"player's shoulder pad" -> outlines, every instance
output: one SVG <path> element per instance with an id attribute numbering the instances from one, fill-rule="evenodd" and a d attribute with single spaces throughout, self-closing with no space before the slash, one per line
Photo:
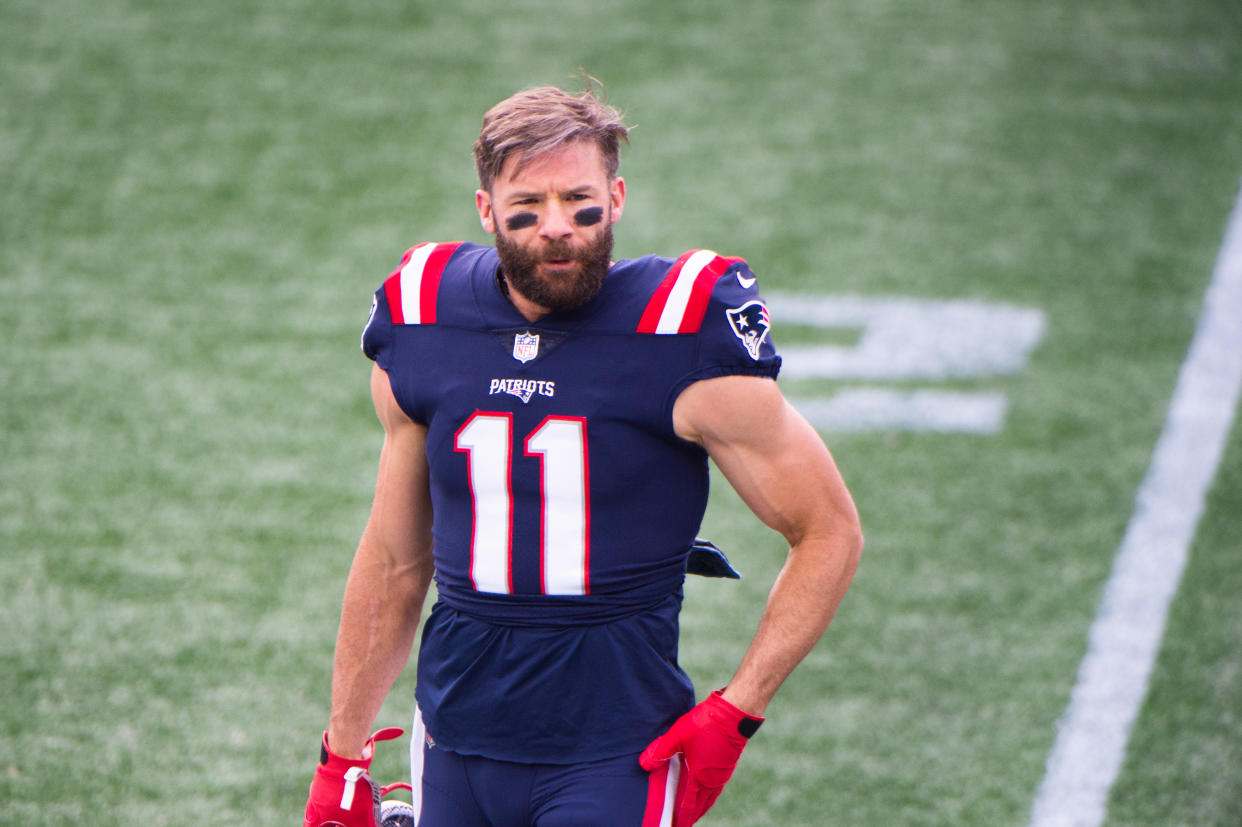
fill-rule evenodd
<path id="1" fill-rule="evenodd" d="M 754 292 L 756 280 L 744 259 L 722 256 L 711 250 L 698 249 L 686 252 L 675 261 L 648 301 L 637 327 L 637 332 L 660 335 L 698 333 L 714 291 L 724 277 L 735 278 L 742 289 Z"/>
<path id="2" fill-rule="evenodd" d="M 441 279 L 450 260 L 459 248 L 464 247 L 463 242 L 417 244 L 406 251 L 399 265 L 374 293 L 369 317 L 363 331 L 360 344 L 365 355 L 388 368 L 387 353 L 392 343 L 392 335 L 396 326 L 435 324 Z"/>
<path id="3" fill-rule="evenodd" d="M 393 324 L 434 324 L 436 320 L 440 280 L 450 259 L 463 242 L 417 244 L 406 251 L 399 266 L 386 280 L 382 288 L 387 302 Z"/>

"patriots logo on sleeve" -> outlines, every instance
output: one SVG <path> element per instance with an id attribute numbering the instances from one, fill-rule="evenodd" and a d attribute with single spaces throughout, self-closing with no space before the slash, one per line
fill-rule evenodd
<path id="1" fill-rule="evenodd" d="M 762 301 L 752 300 L 737 308 L 727 309 L 726 313 L 731 328 L 754 360 L 759 360 L 761 347 L 770 329 L 770 318 L 768 310 Z"/>

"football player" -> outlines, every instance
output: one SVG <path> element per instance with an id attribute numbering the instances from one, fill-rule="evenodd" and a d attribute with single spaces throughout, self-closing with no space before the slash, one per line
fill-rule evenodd
<path id="1" fill-rule="evenodd" d="M 386 695 L 408 660 L 431 580 L 438 590 L 419 645 L 411 764 L 419 827 L 691 825 L 714 804 L 779 686 L 822 636 L 852 578 L 863 544 L 855 506 L 824 442 L 783 397 L 775 381 L 780 364 L 755 276 L 744 260 L 697 249 L 680 256 L 612 261 L 613 229 L 627 203 L 617 158 L 628 129 L 590 85 L 582 95 L 547 86 L 518 93 L 489 110 L 474 149 L 480 186 L 475 196 L 479 220 L 495 244 L 427 243 L 413 246 L 376 292 L 361 347 L 374 362 L 370 391 L 385 433 L 373 505 L 348 576 L 334 660 L 331 712 L 304 824 L 375 825 L 379 793 L 366 772 L 375 744 L 394 732 L 368 733 Z M 707 502 L 710 458 L 761 522 L 783 535 L 790 549 L 744 656 L 728 684 L 699 701 L 678 662 L 678 619 L 687 565 Z M 701 543 L 692 569 L 704 571 Z"/>

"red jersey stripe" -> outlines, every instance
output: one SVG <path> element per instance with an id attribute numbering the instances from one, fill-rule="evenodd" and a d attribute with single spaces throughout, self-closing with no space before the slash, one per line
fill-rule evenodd
<path id="1" fill-rule="evenodd" d="M 674 755 L 666 762 L 658 766 L 650 773 L 648 781 L 648 796 L 643 819 L 642 827 L 671 827 L 677 807 L 685 793 L 687 782 L 683 775 L 683 770 L 681 753 Z"/>
<path id="2" fill-rule="evenodd" d="M 404 316 L 402 303 L 401 274 L 416 250 L 423 245 L 417 245 L 408 249 L 402 257 L 400 265 L 384 282 L 384 292 L 389 307 L 391 319 L 394 324 L 404 324 Z"/>
<path id="3" fill-rule="evenodd" d="M 440 280 L 449 259 L 462 242 L 437 244 L 434 251 L 429 256 L 421 278 L 419 303 L 420 309 L 420 322 L 426 324 L 433 324 L 436 320 L 436 302 Z"/>
<path id="4" fill-rule="evenodd" d="M 670 295 L 686 262 L 697 251 L 688 251 L 678 258 L 651 298 L 641 318 L 637 329 L 638 333 L 655 333 L 659 322 Z"/>
<path id="5" fill-rule="evenodd" d="M 732 262 L 717 255 L 700 272 L 695 280 L 677 333 L 694 333 L 699 330 L 706 312 L 711 293 L 717 281 Z"/>
<path id="6" fill-rule="evenodd" d="M 442 244 L 421 243 L 407 250 L 402 259 L 401 266 L 388 277 L 383 286 L 393 324 L 430 324 L 436 321 L 436 304 L 440 279 L 449 259 L 462 242 L 453 242 Z"/>
<path id="7" fill-rule="evenodd" d="M 722 257 L 709 250 L 693 250 L 686 253 L 676 261 L 649 301 L 639 322 L 637 332 L 660 334 L 695 333 L 700 329 L 712 291 L 718 279 L 730 267 L 743 259 Z"/>

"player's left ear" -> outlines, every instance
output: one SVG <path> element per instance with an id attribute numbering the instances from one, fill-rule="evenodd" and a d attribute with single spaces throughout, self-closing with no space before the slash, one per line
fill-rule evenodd
<path id="1" fill-rule="evenodd" d="M 490 193 L 482 189 L 476 190 L 476 207 L 478 211 L 483 230 L 489 234 L 495 234 L 496 227 L 495 220 Z"/>
<path id="2" fill-rule="evenodd" d="M 624 206 L 626 191 L 624 179 L 620 177 L 611 179 L 610 186 L 611 212 L 611 222 L 615 223 L 620 219 Z"/>

